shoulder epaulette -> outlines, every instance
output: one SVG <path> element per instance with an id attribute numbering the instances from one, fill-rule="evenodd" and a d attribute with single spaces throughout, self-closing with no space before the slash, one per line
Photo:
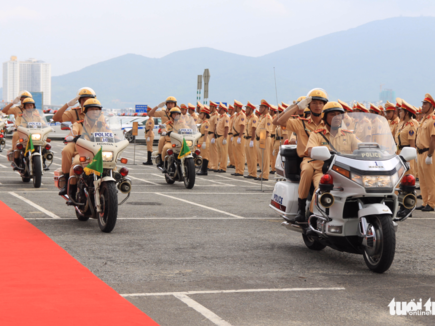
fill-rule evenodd
<path id="1" fill-rule="evenodd" d="M 342 129 L 343 132 L 350 133 L 354 133 L 352 131 L 348 130 Z"/>
<path id="2" fill-rule="evenodd" d="M 84 122 L 84 120 L 79 120 L 76 122 L 80 123 Z"/>
<path id="3" fill-rule="evenodd" d="M 313 132 L 317 133 L 322 132 L 326 130 L 324 129 L 318 129 Z"/>
<path id="4" fill-rule="evenodd" d="M 308 120 L 310 119 L 299 117 L 301 116 L 298 116 L 298 120 L 310 121 Z"/>
<path id="5" fill-rule="evenodd" d="M 407 125 L 414 126 L 413 122 L 409 121 L 409 122 L 405 124 Z"/>
<path id="6" fill-rule="evenodd" d="M 24 115 L 22 114 L 17 115 L 21 117 Z"/>
<path id="7" fill-rule="evenodd" d="M 433 120 L 435 120 L 435 115 L 432 116 Z"/>

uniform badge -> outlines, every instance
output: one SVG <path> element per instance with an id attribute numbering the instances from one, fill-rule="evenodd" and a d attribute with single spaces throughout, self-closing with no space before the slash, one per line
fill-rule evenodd
<path id="1" fill-rule="evenodd" d="M 409 133 L 409 135 L 413 136 L 414 135 L 414 131 L 412 130 L 410 130 Z"/>
<path id="2" fill-rule="evenodd" d="M 254 120 L 253 119 L 253 123 L 256 123 L 258 121 Z M 434 124 L 435 126 L 435 123 Z"/>
<path id="3" fill-rule="evenodd" d="M 371 130 L 371 127 L 368 127 L 368 130 Z"/>
<path id="4" fill-rule="evenodd" d="M 241 118 L 241 121 L 244 121 L 244 118 Z"/>
<path id="5" fill-rule="evenodd" d="M 268 127 L 270 124 L 271 123 L 267 123 Z"/>
<path id="6" fill-rule="evenodd" d="M 226 124 L 227 123 L 230 121 L 226 120 Z"/>
<path id="7" fill-rule="evenodd" d="M 208 126 L 205 126 L 205 129 L 208 129 Z"/>
<path id="8" fill-rule="evenodd" d="M 327 145 L 327 142 L 322 142 L 321 145 Z"/>

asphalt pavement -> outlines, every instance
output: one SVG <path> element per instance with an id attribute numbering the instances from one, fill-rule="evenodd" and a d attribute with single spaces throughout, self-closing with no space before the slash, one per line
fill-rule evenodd
<path id="1" fill-rule="evenodd" d="M 379 275 L 368 270 L 362 256 L 338 252 L 329 248 L 319 252 L 311 251 L 304 245 L 301 235 L 283 228 L 279 217 L 268 207 L 274 183 L 273 177 L 260 188 L 260 182 L 233 176 L 234 168 L 220 174 L 211 172 L 206 176 L 198 177 L 194 188 L 188 191 L 181 182 L 169 186 L 156 166 L 145 166 L 141 164 L 146 158 L 146 146 L 136 145 L 136 165 L 133 164 L 134 146 L 130 145 L 123 156 L 127 158 L 133 185 L 131 198 L 119 208 L 119 218 L 113 233 L 105 234 L 100 231 L 96 220 L 81 222 L 76 219 L 74 209 L 67 206 L 54 186 L 53 171 L 60 167 L 62 143 L 53 140 L 54 164 L 44 174 L 41 188 L 35 190 L 32 183 L 23 183 L 19 175 L 12 170 L 4 152 L 0 153 L 0 199 L 42 231 L 97 276 L 161 325 L 251 325 L 435 325 L 435 316 L 391 316 L 388 305 L 393 300 L 407 302 L 435 298 L 435 262 L 432 251 L 435 228 L 435 213 L 414 212 L 413 217 L 398 225 L 395 261 L 386 273 Z"/>

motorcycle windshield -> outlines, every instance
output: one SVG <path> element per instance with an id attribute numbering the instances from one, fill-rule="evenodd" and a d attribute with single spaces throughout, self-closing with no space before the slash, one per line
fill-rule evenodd
<path id="1" fill-rule="evenodd" d="M 45 116 L 41 110 L 37 109 L 25 109 L 22 114 L 17 117 L 16 121 L 16 125 L 19 126 L 30 129 L 40 129 L 48 127 L 48 124 Z"/>
<path id="2" fill-rule="evenodd" d="M 98 143 L 98 145 L 102 145 L 112 143 L 116 143 L 125 140 L 124 136 L 121 129 L 121 125 L 119 119 L 115 116 L 105 116 L 101 110 L 88 110 L 83 121 L 83 122 L 73 124 L 73 133 L 76 135 L 80 135 L 80 139 L 85 139 L 85 140 Z"/>
<path id="3" fill-rule="evenodd" d="M 390 130 L 389 124 L 385 117 L 370 113 L 354 112 L 336 116 L 332 119 L 330 137 L 328 143 L 325 139 L 325 144 L 339 155 L 355 159 L 372 161 L 389 159 L 396 155 L 396 145 Z M 338 128 L 336 133 L 334 128 Z"/>
<path id="4" fill-rule="evenodd" d="M 194 119 L 190 116 L 183 116 L 183 115 L 178 118 L 180 119 L 175 120 L 173 126 L 173 132 L 182 135 L 193 135 L 197 133 L 198 131 L 197 126 Z"/>

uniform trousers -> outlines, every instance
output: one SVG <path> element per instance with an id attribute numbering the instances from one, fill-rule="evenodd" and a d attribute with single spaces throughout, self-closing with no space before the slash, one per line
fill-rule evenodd
<path id="1" fill-rule="evenodd" d="M 235 173 L 242 174 L 244 174 L 245 160 L 245 139 L 242 135 L 241 139 L 241 143 L 239 145 L 236 141 L 240 138 L 238 137 L 234 137 L 233 140 L 232 144 L 234 151 L 235 169 Z"/>
<path id="2" fill-rule="evenodd" d="M 228 162 L 228 141 L 224 146 L 223 141 L 223 140 L 227 140 L 228 137 L 220 136 L 222 137 L 217 138 L 216 142 L 217 144 L 218 156 L 219 170 L 227 171 L 226 170 Z"/>
<path id="3" fill-rule="evenodd" d="M 253 177 L 257 177 L 257 153 L 256 142 L 255 138 L 254 141 L 253 139 L 254 145 L 251 149 L 250 144 L 251 139 L 246 139 L 245 142 L 245 148 L 246 158 L 248 169 L 248 174 Z"/>
<path id="4" fill-rule="evenodd" d="M 260 141 L 257 141 L 257 152 L 260 157 L 259 163 L 262 172 L 260 173 L 259 177 L 262 177 L 263 179 L 267 179 L 269 178 L 270 168 L 269 170 L 270 164 L 270 145 L 271 139 L 270 137 L 266 137 L 266 144 L 265 149 L 261 149 L 260 146 Z"/>
<path id="5" fill-rule="evenodd" d="M 423 203 L 423 207 L 424 206 L 428 205 L 435 209 L 435 164 L 428 165 L 425 163 L 426 157 L 427 159 L 428 151 L 422 154 L 418 154 L 418 159 L 417 161 L 420 178 L 419 178 L 421 194 Z"/>

